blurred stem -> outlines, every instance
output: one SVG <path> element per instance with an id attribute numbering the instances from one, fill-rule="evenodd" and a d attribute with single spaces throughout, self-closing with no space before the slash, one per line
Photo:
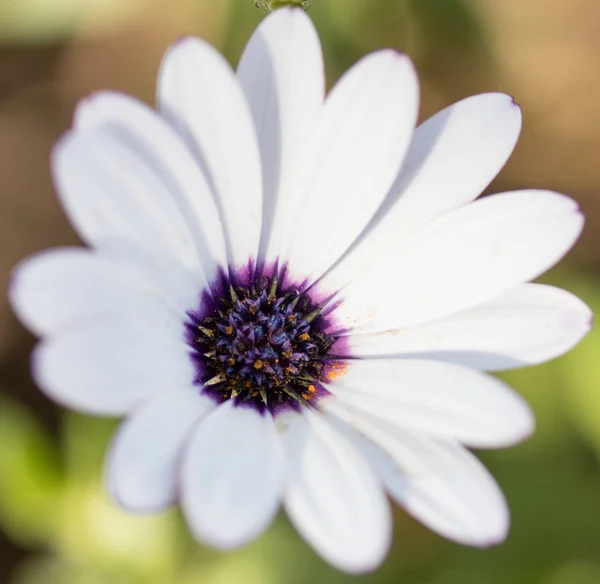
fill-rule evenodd
<path id="1" fill-rule="evenodd" d="M 312 4 L 312 0 L 272 0 L 270 1 L 260 2 L 256 2 L 257 7 L 261 7 L 265 8 L 269 11 L 272 11 L 278 8 L 289 6 L 294 7 L 299 7 L 308 10 Z"/>

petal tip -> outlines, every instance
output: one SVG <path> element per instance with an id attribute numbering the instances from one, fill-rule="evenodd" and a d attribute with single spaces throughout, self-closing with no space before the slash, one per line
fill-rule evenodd
<path id="1" fill-rule="evenodd" d="M 169 50 L 176 48 L 182 45 L 185 45 L 189 43 L 193 43 L 195 41 L 200 40 L 193 35 L 186 34 L 181 36 L 173 41 L 169 47 L 168 51 Z"/>
<path id="2" fill-rule="evenodd" d="M 515 422 L 512 432 L 506 443 L 504 443 L 501 447 L 517 445 L 527 440 L 534 434 L 536 427 L 536 422 L 535 415 L 526 401 L 521 398 L 520 411 L 514 414 Z"/>
<path id="3" fill-rule="evenodd" d="M 159 501 L 149 501 L 147 496 L 143 501 L 143 495 L 138 492 L 133 493 L 130 484 L 128 490 L 127 485 L 120 484 L 118 478 L 120 474 L 118 465 L 115 465 L 115 454 L 119 443 L 123 438 L 124 425 L 121 425 L 114 436 L 106 457 L 103 478 L 106 492 L 111 503 L 117 507 L 130 513 L 142 516 L 160 513 L 172 507 L 177 501 L 177 494 L 174 492 L 170 498 Z M 127 425 L 127 421 L 123 423 Z"/>
<path id="4" fill-rule="evenodd" d="M 337 564 L 340 569 L 349 574 L 358 575 L 356 576 L 372 573 L 380 568 L 387 555 L 387 550 L 386 553 L 381 557 L 363 562 L 352 562 L 344 563 L 338 562 Z"/>
<path id="5" fill-rule="evenodd" d="M 148 516 L 157 514 L 167 510 L 175 504 L 175 499 L 167 502 L 157 503 L 139 502 L 123 494 L 118 492 L 118 488 L 107 478 L 105 481 L 105 486 L 108 497 L 112 504 L 126 512 L 140 516 Z"/>
<path id="6" fill-rule="evenodd" d="M 73 113 L 72 130 L 79 130 L 92 129 L 98 126 L 98 123 L 104 121 L 104 116 L 98 115 L 98 111 L 102 112 L 102 106 L 106 104 L 103 102 L 109 102 L 112 107 L 116 100 L 131 100 L 132 98 L 127 94 L 114 90 L 96 90 L 81 99 L 77 104 Z"/>
<path id="7" fill-rule="evenodd" d="M 185 34 L 174 40 L 169 46 L 163 55 L 160 68 L 159 69 L 159 84 L 160 82 L 160 76 L 164 74 L 165 64 L 169 62 L 173 59 L 178 59 L 181 52 L 195 51 L 199 49 L 201 50 L 205 47 L 213 48 L 208 42 L 200 38 L 190 34 Z"/>
<path id="8" fill-rule="evenodd" d="M 479 533 L 474 533 L 472 540 L 468 542 L 463 542 L 473 547 L 484 549 L 495 547 L 505 542 L 509 535 L 510 529 L 510 513 L 504 497 L 502 495 L 502 506 L 499 510 L 499 514 L 496 518 L 495 522 L 493 521 L 487 527 L 482 529 Z"/>
<path id="9" fill-rule="evenodd" d="M 411 57 L 405 52 L 394 48 L 387 48 L 377 52 L 389 55 L 393 60 L 400 63 L 413 69 L 416 76 L 416 67 L 415 67 Z"/>
<path id="10" fill-rule="evenodd" d="M 22 267 L 25 260 L 22 260 L 12 268 L 9 274 L 8 283 L 6 287 L 6 292 L 7 298 L 12 309 L 21 322 L 22 320 L 19 314 L 20 298 L 20 289 L 22 282 Z"/>
<path id="11" fill-rule="evenodd" d="M 595 318 L 593 312 L 590 310 L 586 320 L 587 329 L 586 333 L 593 329 L 595 325 Z"/>
<path id="12" fill-rule="evenodd" d="M 48 365 L 48 360 L 47 356 L 49 347 L 49 341 L 41 341 L 35 346 L 30 355 L 29 364 L 30 375 L 35 384 L 46 397 L 52 401 L 62 406 L 64 405 L 60 399 L 60 392 L 56 392 L 50 379 L 47 373 Z"/>
<path id="13" fill-rule="evenodd" d="M 31 287 L 28 283 L 27 272 L 25 268 L 25 264 L 31 257 L 22 260 L 12 268 L 9 275 L 9 280 L 6 289 L 6 296 L 10 307 L 16 317 L 22 326 L 37 336 L 41 336 L 41 332 L 36 326 L 36 321 L 30 316 L 32 301 L 30 291 Z M 31 371 L 32 376 L 34 371 Z"/>
<path id="14" fill-rule="evenodd" d="M 507 527 L 495 534 L 490 535 L 482 539 L 474 544 L 474 546 L 482 549 L 486 549 L 498 546 L 505 542 L 508 536 L 509 529 L 507 524 Z"/>
<path id="15" fill-rule="evenodd" d="M 212 528 L 207 525 L 199 525 L 201 522 L 199 518 L 189 519 L 190 514 L 189 509 L 186 512 L 185 497 L 182 501 L 184 514 L 191 532 L 196 540 L 220 551 L 230 551 L 245 546 L 258 537 L 266 530 L 274 518 L 274 516 L 270 518 L 268 522 L 256 529 L 242 531 L 238 530 L 216 529 Z"/>
<path id="16" fill-rule="evenodd" d="M 534 434 L 536 427 L 536 423 L 535 416 L 531 413 L 524 421 L 521 433 L 516 436 L 515 444 L 518 444 L 528 439 Z"/>
<path id="17" fill-rule="evenodd" d="M 573 305 L 568 312 L 565 313 L 565 327 L 571 330 L 581 330 L 580 340 L 595 326 L 595 315 L 588 305 L 574 294 L 568 293 L 572 299 Z"/>

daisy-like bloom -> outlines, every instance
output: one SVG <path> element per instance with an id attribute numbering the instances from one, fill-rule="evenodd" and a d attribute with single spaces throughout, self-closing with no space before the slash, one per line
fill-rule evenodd
<path id="1" fill-rule="evenodd" d="M 60 201 L 88 248 L 53 249 L 29 258 L 16 268 L 9 296 L 20 319 L 43 339 L 33 354 L 33 373 L 41 389 L 64 406 L 97 415 L 127 415 L 109 451 L 106 474 L 109 492 L 119 505 L 137 512 L 159 511 L 179 500 L 190 529 L 199 540 L 225 550 L 247 543 L 266 528 L 282 504 L 301 535 L 327 561 L 350 573 L 372 570 L 382 562 L 391 543 L 391 514 L 387 495 L 436 533 L 468 545 L 487 546 L 504 540 L 508 527 L 507 505 L 495 481 L 468 449 L 512 446 L 531 434 L 534 420 L 525 402 L 509 388 L 487 373 L 546 361 L 572 348 L 590 328 L 589 308 L 567 291 L 530 282 L 570 250 L 584 222 L 576 203 L 563 195 L 534 189 L 475 199 L 506 163 L 520 132 L 521 113 L 511 98 L 500 94 L 478 95 L 452 105 L 417 128 L 418 81 L 410 58 L 389 49 L 371 54 L 349 69 L 325 99 L 322 54 L 312 22 L 300 9 L 280 9 L 265 19 L 251 38 L 236 73 L 211 45 L 188 37 L 168 50 L 159 75 L 157 112 L 121 93 L 97 93 L 79 105 L 72 128 L 54 150 L 52 166 Z"/>

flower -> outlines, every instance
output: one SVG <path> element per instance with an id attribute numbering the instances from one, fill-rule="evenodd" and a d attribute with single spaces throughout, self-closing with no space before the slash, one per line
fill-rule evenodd
<path id="1" fill-rule="evenodd" d="M 188 37 L 168 50 L 159 75 L 158 113 L 126 95 L 106 92 L 93 95 L 77 108 L 73 127 L 55 148 L 52 164 L 56 187 L 68 216 L 89 248 L 56 249 L 34 255 L 16 268 L 9 296 L 17 314 L 42 340 L 33 354 L 33 374 L 41 389 L 62 405 L 97 415 L 127 415 L 110 448 L 106 472 L 108 489 L 117 503 L 136 512 L 157 511 L 180 500 L 188 525 L 199 540 L 226 550 L 246 543 L 265 529 L 282 503 L 299 532 L 328 562 L 351 573 L 372 570 L 382 562 L 390 545 L 391 517 L 387 494 L 436 533 L 467 545 L 486 546 L 502 541 L 508 530 L 508 509 L 497 484 L 467 447 L 496 448 L 518 443 L 532 432 L 533 418 L 525 402 L 509 388 L 487 373 L 546 361 L 570 349 L 590 330 L 590 311 L 578 298 L 563 290 L 530 282 L 569 251 L 584 226 L 577 204 L 563 195 L 534 189 L 476 199 L 510 157 L 521 127 L 520 109 L 508 95 L 480 94 L 452 105 L 416 128 L 419 83 L 409 58 L 387 49 L 364 57 L 344 75 L 325 99 L 322 54 L 312 22 L 301 10 L 280 9 L 264 20 L 248 43 L 236 74 L 212 46 Z"/>

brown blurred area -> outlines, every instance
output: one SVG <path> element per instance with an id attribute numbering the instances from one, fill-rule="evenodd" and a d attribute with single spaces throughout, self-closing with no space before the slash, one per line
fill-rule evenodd
<path id="1" fill-rule="evenodd" d="M 326 44 L 324 49 L 330 75 L 329 82 L 361 54 L 389 44 L 408 51 L 416 62 L 422 81 L 423 100 L 422 117 L 474 92 L 501 91 L 513 95 L 523 108 L 524 130 L 514 155 L 491 189 L 548 188 L 567 193 L 579 201 L 588 218 L 586 232 L 569 260 L 593 270 L 600 261 L 600 162 L 600 2 L 596 0 L 468 0 L 485 33 L 486 46 L 474 44 L 468 50 L 444 39 L 432 51 L 408 25 L 399 2 L 388 2 L 391 11 L 385 27 L 369 35 L 368 30 L 352 40 L 352 51 Z M 55 141 L 69 126 L 73 109 L 78 100 L 96 89 L 118 89 L 152 104 L 157 69 L 164 49 L 176 38 L 193 32 L 236 55 L 245 38 L 228 39 L 235 13 L 237 30 L 251 31 L 258 18 L 249 0 L 135 0 L 134 6 L 120 20 L 93 27 L 98 14 L 80 15 L 82 24 L 68 34 L 58 35 L 36 42 L 0 37 L 0 287 L 7 288 L 12 266 L 27 255 L 47 247 L 76 244 L 78 240 L 68 224 L 53 192 L 48 157 Z M 0 383 L 2 390 L 14 393 L 52 426 L 57 411 L 35 388 L 29 378 L 28 357 L 33 341 L 11 314 L 4 294 L 0 300 Z M 335 29 L 346 42 L 352 36 L 347 32 L 358 24 L 346 15 L 343 1 L 314 0 L 312 12 L 317 28 Z M 0 574 L 6 574 L 17 559 L 17 550 L 0 539 Z M 356 14 L 368 13 L 371 0 L 352 0 Z M 3 4 L 12 0 L 0 0 L 0 21 Z"/>
<path id="2" fill-rule="evenodd" d="M 505 175 L 505 179 L 518 186 L 548 187 L 571 195 L 579 201 L 588 218 L 587 226 L 576 252 L 576 259 L 592 264 L 600 260 L 600 6 L 596 0 L 503 0 L 485 1 L 473 0 L 473 4 L 481 14 L 492 39 L 495 59 L 507 86 L 500 82 L 497 89 L 511 92 L 523 108 L 524 128 L 518 147 Z"/>

